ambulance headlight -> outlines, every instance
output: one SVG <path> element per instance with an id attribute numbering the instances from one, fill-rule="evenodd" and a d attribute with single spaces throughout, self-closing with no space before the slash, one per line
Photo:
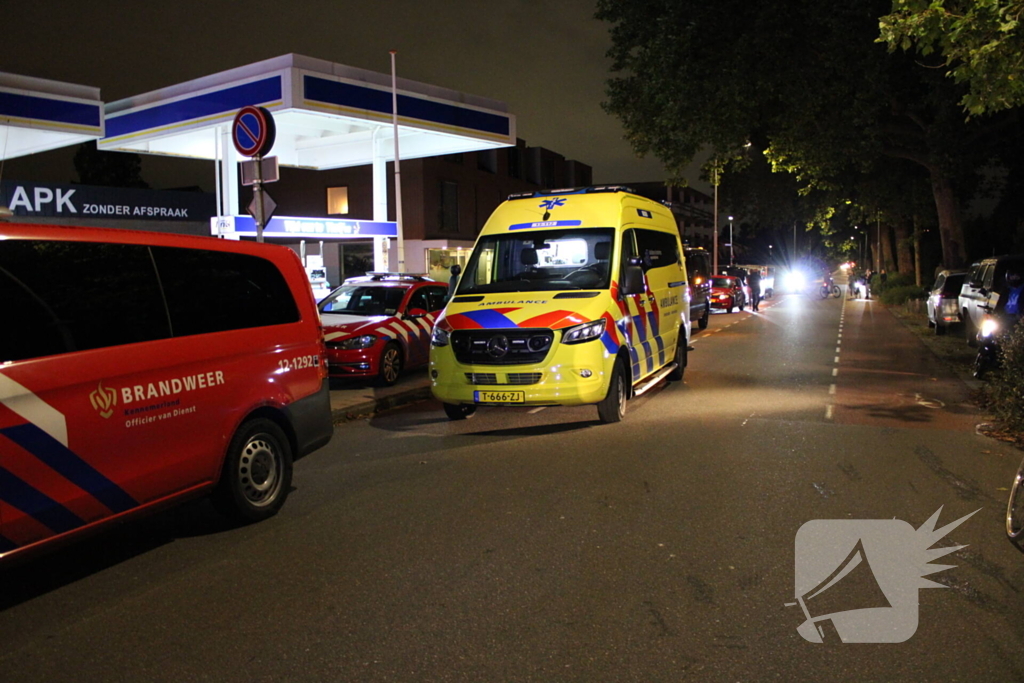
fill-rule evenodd
<path id="1" fill-rule="evenodd" d="M 448 331 L 439 327 L 434 327 L 431 339 L 431 345 L 437 347 L 447 346 L 449 344 L 450 336 Z"/>
<path id="2" fill-rule="evenodd" d="M 363 335 L 343 340 L 334 344 L 335 348 L 346 350 L 350 350 L 365 349 L 373 346 L 377 339 L 376 335 Z"/>
<path id="3" fill-rule="evenodd" d="M 604 318 L 600 320 L 583 324 L 570 328 L 564 332 L 562 339 L 562 343 L 567 344 L 581 343 L 598 338 L 604 333 L 606 323 Z"/>
<path id="4" fill-rule="evenodd" d="M 981 331 L 981 335 L 985 337 L 990 337 L 998 331 L 999 327 L 998 322 L 992 318 L 987 318 L 982 322 Z"/>

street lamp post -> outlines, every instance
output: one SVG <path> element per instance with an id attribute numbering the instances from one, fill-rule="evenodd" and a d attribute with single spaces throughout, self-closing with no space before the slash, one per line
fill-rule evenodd
<path id="1" fill-rule="evenodd" d="M 734 218 L 731 214 L 728 218 L 729 220 L 730 240 L 729 244 L 730 250 L 730 266 L 734 265 L 733 237 L 733 222 Z"/>
<path id="2" fill-rule="evenodd" d="M 714 170 L 714 200 L 713 231 L 713 274 L 718 275 L 718 168 L 716 163 Z"/>

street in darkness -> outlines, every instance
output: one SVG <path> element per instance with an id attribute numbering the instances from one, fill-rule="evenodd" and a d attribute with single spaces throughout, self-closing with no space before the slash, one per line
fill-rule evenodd
<path id="1" fill-rule="evenodd" d="M 1006 541 L 1002 527 L 1007 491 L 1020 459 L 1018 450 L 976 433 L 985 417 L 969 404 L 968 389 L 879 303 L 789 295 L 762 304 L 761 313 L 715 314 L 708 330 L 695 334 L 684 383 L 670 383 L 630 402 L 622 424 L 600 425 L 594 408 L 482 409 L 470 420 L 450 423 L 433 400 L 338 426 L 331 444 L 296 464 L 291 498 L 277 517 L 257 525 L 233 529 L 200 500 L 1 572 L 0 663 L 4 681 L 436 681 L 923 680 L 1002 681 L 1023 679 L 1024 556 Z M 936 545 L 966 545 L 936 562 L 955 567 L 926 577 L 947 587 L 919 589 L 918 630 L 906 643 L 811 644 L 796 632 L 805 617 L 794 596 L 795 537 L 809 520 L 904 520 L 916 529 L 941 508 L 937 527 L 978 511 Z"/>

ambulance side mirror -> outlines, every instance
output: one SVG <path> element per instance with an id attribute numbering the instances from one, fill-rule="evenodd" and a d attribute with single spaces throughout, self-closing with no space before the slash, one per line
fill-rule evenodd
<path id="1" fill-rule="evenodd" d="M 630 295 L 641 294 L 645 292 L 643 277 L 643 272 L 640 266 L 632 265 L 625 265 L 623 273 L 623 282 L 621 292 L 624 295 Z"/>
<path id="2" fill-rule="evenodd" d="M 451 275 L 449 281 L 448 293 L 447 298 L 450 299 L 454 294 L 458 283 L 459 277 L 462 271 L 460 264 L 453 264 L 450 268 Z"/>

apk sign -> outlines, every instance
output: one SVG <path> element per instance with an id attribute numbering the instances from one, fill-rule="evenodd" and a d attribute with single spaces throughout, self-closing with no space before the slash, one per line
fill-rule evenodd
<path id="1" fill-rule="evenodd" d="M 216 198 L 210 193 L 164 191 L 79 185 L 68 185 L 5 181 L 0 184 L 0 204 L 5 205 L 17 216 L 73 218 L 95 218 L 129 220 L 207 221 L 216 214 Z"/>

